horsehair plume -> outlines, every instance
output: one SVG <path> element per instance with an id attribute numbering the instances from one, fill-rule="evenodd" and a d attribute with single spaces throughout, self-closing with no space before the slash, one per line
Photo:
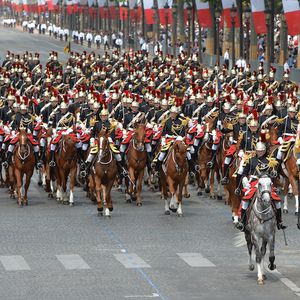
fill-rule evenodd
<path id="1" fill-rule="evenodd" d="M 252 113 L 253 117 L 253 119 L 257 121 L 259 116 L 258 117 L 258 113 L 256 109 L 253 109 Z"/>
<path id="2" fill-rule="evenodd" d="M 247 103 L 246 101 L 243 105 L 243 110 L 244 114 L 248 115 L 247 114 L 249 113 L 249 109 L 247 105 Z"/>
<path id="3" fill-rule="evenodd" d="M 273 104 L 274 97 L 273 96 L 269 96 L 268 99 L 268 104 L 271 105 Z"/>
<path id="4" fill-rule="evenodd" d="M 27 96 L 23 96 L 22 98 L 23 102 L 27 107 L 29 100 Z"/>
<path id="5" fill-rule="evenodd" d="M 67 105 L 69 101 L 68 98 L 68 94 L 64 94 L 63 97 L 63 98 L 64 101 Z"/>
<path id="6" fill-rule="evenodd" d="M 265 130 L 261 130 L 260 137 L 261 142 L 266 143 L 267 141 L 267 132 Z"/>
<path id="7" fill-rule="evenodd" d="M 165 94 L 165 98 L 168 100 L 170 98 L 171 94 L 170 92 L 166 92 Z"/>
<path id="8" fill-rule="evenodd" d="M 175 101 L 177 107 L 181 107 L 183 103 L 183 99 L 178 97 L 177 98 L 176 96 Z"/>
<path id="9" fill-rule="evenodd" d="M 16 102 L 19 104 L 21 104 L 21 99 L 20 95 L 16 95 L 15 98 L 16 98 Z"/>

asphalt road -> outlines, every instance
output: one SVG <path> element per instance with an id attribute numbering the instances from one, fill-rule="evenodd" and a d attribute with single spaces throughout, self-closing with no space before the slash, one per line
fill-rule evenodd
<path id="1" fill-rule="evenodd" d="M 184 217 L 179 219 L 175 214 L 164 216 L 164 205 L 158 193 L 151 192 L 146 186 L 143 190 L 143 207 L 125 203 L 125 195 L 117 191 L 113 191 L 114 211 L 111 219 L 97 216 L 96 206 L 86 199 L 83 191 L 77 188 L 74 196 L 75 206 L 71 207 L 56 203 L 55 199 L 49 199 L 41 187 L 37 185 L 35 176 L 30 186 L 28 207 L 18 209 L 15 200 L 10 199 L 6 189 L 0 189 L 0 299 L 149 299 L 229 299 L 233 300 L 268 299 L 300 299 L 300 278 L 299 274 L 300 260 L 300 233 L 296 226 L 296 217 L 291 214 L 283 216 L 288 226 L 287 232 L 288 246 L 284 245 L 282 232 L 277 232 L 276 251 L 276 259 L 277 271 L 269 272 L 264 286 L 258 286 L 256 282 L 256 273 L 248 271 L 246 246 L 235 247 L 234 242 L 237 231 L 232 225 L 230 209 L 222 201 L 196 196 L 196 189 L 190 186 L 191 198 L 185 199 L 183 207 Z M 14 51 L 39 51 L 43 57 L 51 50 L 62 51 L 64 44 L 48 38 L 0 28 L 0 49 L 1 53 L 7 49 Z M 290 208 L 294 205 L 291 199 Z"/>

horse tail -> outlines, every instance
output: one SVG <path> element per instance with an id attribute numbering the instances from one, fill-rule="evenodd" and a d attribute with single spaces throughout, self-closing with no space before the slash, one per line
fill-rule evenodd
<path id="1" fill-rule="evenodd" d="M 233 243 L 234 247 L 238 247 L 237 248 L 245 246 L 247 243 L 243 232 L 238 232 L 238 234 L 237 232 L 233 238 Z"/>

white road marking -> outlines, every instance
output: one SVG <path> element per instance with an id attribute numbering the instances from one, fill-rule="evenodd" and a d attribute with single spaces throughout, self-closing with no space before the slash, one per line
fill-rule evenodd
<path id="1" fill-rule="evenodd" d="M 80 255 L 75 254 L 71 254 L 69 255 L 56 255 L 57 259 L 62 263 L 65 268 L 65 269 L 69 270 L 82 269 L 90 269 L 89 265 L 82 259 Z"/>
<path id="2" fill-rule="evenodd" d="M 217 267 L 213 263 L 204 257 L 203 256 L 201 253 L 177 253 L 178 256 L 190 266 L 193 267 Z"/>
<path id="3" fill-rule="evenodd" d="M 0 256 L 0 260 L 2 264 L 7 271 L 16 271 L 27 270 L 31 270 L 29 266 L 23 257 L 18 255 L 14 255 L 16 256 Z"/>
<path id="4" fill-rule="evenodd" d="M 124 296 L 124 298 L 156 298 L 160 297 L 159 294 L 155 293 L 152 293 L 152 295 L 134 295 Z"/>
<path id="5" fill-rule="evenodd" d="M 125 254 L 114 254 L 115 258 L 126 268 L 150 268 L 152 267 L 148 264 L 141 258 L 136 254 L 134 253 L 129 253 Z"/>
<path id="6" fill-rule="evenodd" d="M 283 276 L 279 271 L 275 270 L 273 271 L 269 271 L 269 273 L 276 277 L 278 279 L 287 287 L 292 291 L 298 296 L 300 297 L 300 288 L 293 282 L 289 279 Z"/>

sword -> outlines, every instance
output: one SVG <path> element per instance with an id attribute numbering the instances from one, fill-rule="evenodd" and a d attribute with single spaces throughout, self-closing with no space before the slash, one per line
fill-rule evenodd
<path id="1" fill-rule="evenodd" d="M 298 177 L 299 175 L 298 180 L 298 218 L 297 227 L 300 231 L 300 215 L 299 211 L 300 203 L 299 197 L 300 193 L 300 170 L 298 170 Z"/>
<path id="2" fill-rule="evenodd" d="M 282 229 L 285 243 L 285 246 L 288 246 L 286 236 L 285 229 Z M 299 215 L 298 214 L 298 216 L 299 216 Z M 298 225 L 299 225 L 299 224 L 298 223 Z M 298 226 L 298 228 L 299 228 L 299 227 Z"/>

